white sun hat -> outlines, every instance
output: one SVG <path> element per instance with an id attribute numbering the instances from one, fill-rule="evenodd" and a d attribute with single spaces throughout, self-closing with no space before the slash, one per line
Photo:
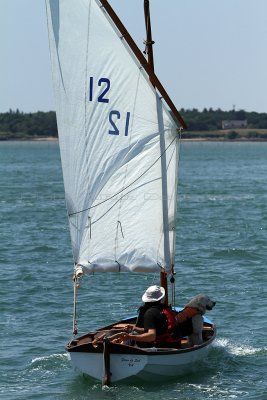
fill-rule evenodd
<path id="1" fill-rule="evenodd" d="M 165 295 L 165 289 L 162 287 L 155 285 L 151 286 L 145 291 L 145 292 L 142 297 L 142 301 L 146 303 L 147 302 L 156 302 L 162 299 Z"/>

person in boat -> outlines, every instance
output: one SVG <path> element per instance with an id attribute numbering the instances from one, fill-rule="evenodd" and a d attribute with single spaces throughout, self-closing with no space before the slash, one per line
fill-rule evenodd
<path id="1" fill-rule="evenodd" d="M 159 347 L 175 347 L 180 345 L 180 340 L 184 337 L 188 337 L 189 346 L 200 345 L 203 341 L 202 337 L 203 321 L 203 316 L 207 310 L 211 310 L 215 306 L 216 302 L 212 301 L 208 296 L 201 294 L 196 296 L 179 312 L 173 311 L 170 307 L 165 305 L 165 291 L 163 287 L 154 285 L 148 288 L 142 297 L 144 305 L 140 307 L 136 325 L 127 325 L 124 332 L 113 335 L 109 340 L 120 341 L 129 341 L 133 340 L 137 342 L 140 347 L 156 346 Z"/>
<path id="2" fill-rule="evenodd" d="M 166 340 L 169 335 L 169 323 L 165 313 L 166 307 L 164 303 L 165 297 L 165 288 L 154 285 L 148 288 L 143 295 L 142 298 L 144 305 L 139 308 L 139 312 L 136 323 L 135 325 L 129 325 L 125 328 L 126 332 L 121 332 L 110 337 L 110 340 L 115 341 L 128 341 L 135 340 L 141 348 L 143 344 L 147 348 L 149 344 L 152 346 L 161 342 L 166 342 Z M 171 310 L 171 314 L 175 315 Z"/>

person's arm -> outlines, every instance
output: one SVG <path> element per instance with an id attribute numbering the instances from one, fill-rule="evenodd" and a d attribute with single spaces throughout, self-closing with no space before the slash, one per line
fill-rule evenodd
<path id="1" fill-rule="evenodd" d="M 132 331 L 139 333 L 144 333 L 145 332 L 144 328 L 138 327 L 137 328 L 136 325 Z"/>
<path id="2" fill-rule="evenodd" d="M 128 324 L 130 325 L 125 326 L 124 330 L 128 333 L 134 332 L 143 333 L 144 333 L 145 329 L 144 331 L 144 328 L 138 327 L 137 326 L 133 324 Z"/>
<path id="3" fill-rule="evenodd" d="M 156 340 L 156 329 L 149 329 L 147 332 L 139 334 L 130 334 L 125 332 L 121 332 L 110 337 L 108 338 L 112 341 L 114 340 L 117 341 L 119 340 L 124 341 L 129 340 L 133 340 L 141 342 L 152 342 Z"/>
<path id="4" fill-rule="evenodd" d="M 148 331 L 140 334 L 134 335 L 128 334 L 128 338 L 125 340 L 133 340 L 141 342 L 154 342 L 156 339 L 156 329 L 148 329 Z"/>

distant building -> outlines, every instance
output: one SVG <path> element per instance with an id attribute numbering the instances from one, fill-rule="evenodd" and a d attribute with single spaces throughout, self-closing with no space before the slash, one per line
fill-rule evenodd
<path id="1" fill-rule="evenodd" d="M 222 129 L 226 129 L 241 128 L 247 128 L 247 120 L 223 120 L 222 123 Z"/>

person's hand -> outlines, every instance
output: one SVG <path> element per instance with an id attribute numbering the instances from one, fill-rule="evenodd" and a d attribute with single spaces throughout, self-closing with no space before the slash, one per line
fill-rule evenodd
<path id="1" fill-rule="evenodd" d="M 118 333 L 113 335 L 109 337 L 109 340 L 115 343 L 119 343 L 125 341 L 129 339 L 129 336 L 127 332 L 120 332 Z"/>
<path id="2" fill-rule="evenodd" d="M 129 333 L 133 331 L 135 325 L 131 324 L 128 325 L 127 324 L 124 328 L 124 331 Z"/>

